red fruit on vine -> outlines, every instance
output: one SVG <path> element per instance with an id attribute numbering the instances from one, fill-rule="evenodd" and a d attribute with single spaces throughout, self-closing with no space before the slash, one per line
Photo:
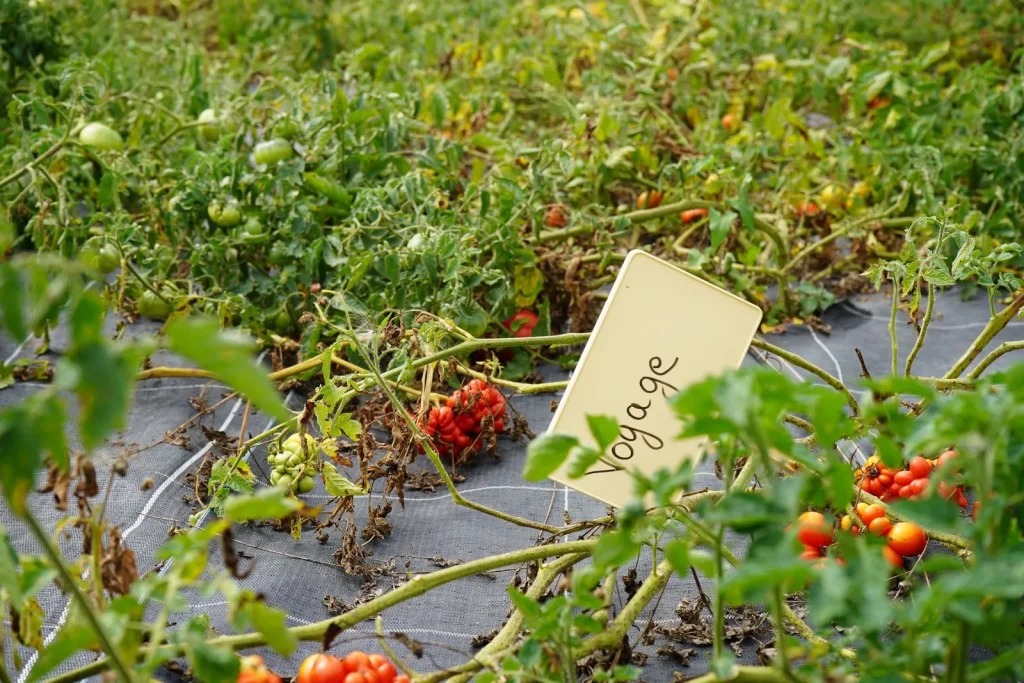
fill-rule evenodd
<path id="1" fill-rule="evenodd" d="M 832 541 L 833 536 L 831 527 L 824 516 L 820 512 L 809 511 L 799 515 L 798 538 L 805 546 L 819 549 L 829 545 Z"/>
<path id="2" fill-rule="evenodd" d="M 805 203 L 801 203 L 796 206 L 796 213 L 798 217 L 811 217 L 820 213 L 820 208 L 813 202 L 807 202 Z"/>
<path id="3" fill-rule="evenodd" d="M 903 557 L 895 550 L 887 545 L 882 548 L 883 557 L 896 569 L 902 569 L 904 565 Z"/>
<path id="4" fill-rule="evenodd" d="M 804 545 L 803 550 L 800 555 L 800 559 L 814 562 L 822 558 L 821 550 L 815 547 Z"/>
<path id="5" fill-rule="evenodd" d="M 900 470 L 893 477 L 894 484 L 899 486 L 901 488 L 910 484 L 917 477 L 908 470 Z"/>
<path id="6" fill-rule="evenodd" d="M 568 222 L 568 217 L 566 212 L 561 205 L 552 205 L 547 211 L 545 215 L 545 223 L 547 227 L 554 228 L 558 228 L 565 227 Z"/>
<path id="7" fill-rule="evenodd" d="M 869 111 L 871 110 L 888 107 L 890 103 L 889 98 L 885 97 L 878 96 L 870 100 L 868 104 Z"/>
<path id="8" fill-rule="evenodd" d="M 530 310 L 522 309 L 501 324 L 517 338 L 527 338 L 532 336 L 534 329 L 538 323 L 539 319 L 538 315 Z"/>
<path id="9" fill-rule="evenodd" d="M 928 460 L 921 456 L 916 456 L 910 460 L 908 469 L 915 479 L 926 478 L 930 473 L 932 469 L 932 463 Z"/>
<path id="10" fill-rule="evenodd" d="M 897 474 L 896 470 L 884 466 L 879 457 L 875 455 L 868 458 L 863 467 L 857 469 L 855 473 L 858 487 L 876 496 L 882 496 L 893 483 L 893 477 Z"/>

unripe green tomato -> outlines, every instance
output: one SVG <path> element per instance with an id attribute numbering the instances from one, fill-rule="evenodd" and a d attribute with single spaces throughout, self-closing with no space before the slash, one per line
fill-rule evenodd
<path id="1" fill-rule="evenodd" d="M 281 471 L 275 470 L 271 472 L 270 481 L 272 485 L 277 485 L 282 475 Z"/>
<path id="2" fill-rule="evenodd" d="M 302 443 L 299 433 L 294 433 L 285 439 L 282 445 L 282 449 L 291 451 L 302 454 Z M 317 452 L 317 440 L 308 433 L 305 436 L 308 450 L 311 455 Z"/>
<path id="3" fill-rule="evenodd" d="M 290 468 L 298 467 L 302 462 L 302 458 L 297 454 L 292 453 L 287 459 L 285 465 Z"/>
<path id="4" fill-rule="evenodd" d="M 217 141 L 221 135 L 220 126 L 220 122 L 215 110 L 211 108 L 207 108 L 198 116 L 197 121 L 203 125 L 199 125 L 199 131 L 204 138 L 210 141 Z"/>
<path id="5" fill-rule="evenodd" d="M 225 251 L 224 257 L 226 262 L 231 263 L 235 263 L 238 258 L 238 250 L 233 247 L 228 247 Z"/>
<path id="6" fill-rule="evenodd" d="M 293 155 L 293 150 L 292 145 L 289 141 L 282 138 L 275 138 L 271 140 L 259 143 L 254 148 L 253 153 L 254 161 L 259 165 L 271 165 L 287 159 Z"/>
<path id="7" fill-rule="evenodd" d="M 286 488 L 290 488 L 292 483 L 292 477 L 288 474 L 282 474 L 276 483 L 276 485 L 281 486 Z"/>
<path id="8" fill-rule="evenodd" d="M 704 46 L 708 46 L 714 43 L 718 38 L 720 34 L 717 28 L 712 27 L 707 29 L 699 34 L 698 33 L 697 39 L 698 43 Z"/>
<path id="9" fill-rule="evenodd" d="M 272 129 L 272 134 L 277 138 L 282 138 L 290 140 L 298 136 L 301 132 L 301 126 L 295 120 L 290 117 L 284 117 L 275 123 Z"/>
<path id="10" fill-rule="evenodd" d="M 295 324 L 291 315 L 285 310 L 281 310 L 273 317 L 273 328 L 278 334 L 286 336 L 294 332 Z"/>
<path id="11" fill-rule="evenodd" d="M 274 242 L 271 248 L 268 258 L 269 264 L 276 266 L 281 267 L 293 261 L 292 256 L 287 253 L 287 245 L 283 242 Z"/>
<path id="12" fill-rule="evenodd" d="M 148 318 L 156 320 L 164 320 L 170 315 L 170 305 L 159 297 L 152 291 L 146 290 L 139 299 L 136 306 L 138 313 Z"/>
<path id="13" fill-rule="evenodd" d="M 120 135 L 113 129 L 101 123 L 92 122 L 82 128 L 79 134 L 79 141 L 84 145 L 103 150 L 114 151 L 121 151 L 124 147 L 124 142 Z"/>
<path id="14" fill-rule="evenodd" d="M 207 213 L 211 221 L 219 226 L 226 227 L 231 227 L 237 225 L 241 220 L 242 216 L 241 205 L 233 198 L 229 197 L 224 200 L 218 199 L 212 200 L 208 206 Z"/>
<path id="15" fill-rule="evenodd" d="M 281 452 L 272 456 L 273 462 L 277 467 L 282 468 L 286 466 L 289 458 L 291 455 L 291 451 L 281 451 Z"/>
<path id="16" fill-rule="evenodd" d="M 298 491 L 301 493 L 306 493 L 311 492 L 315 485 L 315 482 L 312 476 L 307 475 L 300 478 L 298 486 Z"/>
<path id="17" fill-rule="evenodd" d="M 103 242 L 100 238 L 94 237 L 86 241 L 80 253 L 81 260 L 88 266 L 106 275 L 116 270 L 120 263 L 120 257 L 118 251 L 113 245 Z"/>

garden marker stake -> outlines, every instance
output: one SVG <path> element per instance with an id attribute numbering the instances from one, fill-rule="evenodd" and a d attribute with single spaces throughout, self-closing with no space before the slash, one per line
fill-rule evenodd
<path id="1" fill-rule="evenodd" d="M 588 425 L 587 415 L 615 416 L 619 426 L 618 438 L 607 448 L 607 456 L 589 468 L 585 476 L 571 480 L 564 465 L 551 478 L 610 505 L 620 506 L 631 498 L 634 483 L 626 470 L 635 468 L 649 475 L 660 468 L 675 468 L 683 458 L 697 458 L 704 439 L 676 440 L 680 427 L 667 400 L 682 389 L 706 377 L 739 367 L 763 315 L 758 307 L 640 250 L 629 252 L 548 430 L 578 437 L 583 445 L 594 445 Z"/>

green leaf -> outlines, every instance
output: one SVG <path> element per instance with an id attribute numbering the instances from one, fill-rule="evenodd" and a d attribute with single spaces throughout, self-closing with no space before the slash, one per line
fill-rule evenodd
<path id="1" fill-rule="evenodd" d="M 705 520 L 722 523 L 739 531 L 750 531 L 766 524 L 786 522 L 788 515 L 788 511 L 762 494 L 744 491 L 739 491 L 724 497 L 718 505 L 709 508 L 705 514 Z"/>
<path id="2" fill-rule="evenodd" d="M 294 498 L 288 496 L 288 491 L 282 487 L 275 487 L 260 490 L 255 494 L 232 496 L 225 505 L 225 517 L 234 522 L 240 522 L 258 519 L 278 519 L 284 517 L 301 508 L 303 504 Z"/>
<path id="3" fill-rule="evenodd" d="M 265 372 L 251 356 L 254 346 L 252 340 L 237 331 L 229 330 L 222 331 L 217 321 L 207 318 L 177 319 L 168 326 L 167 336 L 171 350 L 187 358 L 211 373 L 218 379 L 241 393 L 257 407 L 280 421 L 290 420 L 292 415 L 283 402 L 279 393 L 268 378 Z"/>
<path id="4" fill-rule="evenodd" d="M 519 659 L 524 667 L 531 668 L 535 666 L 539 663 L 542 652 L 541 643 L 537 640 L 530 638 L 524 642 L 519 651 Z"/>
<path id="5" fill-rule="evenodd" d="M 787 97 L 783 97 L 774 101 L 768 110 L 765 115 L 765 128 L 775 139 L 782 139 L 786 132 L 786 126 L 790 112 L 791 106 L 791 98 Z"/>
<path id="6" fill-rule="evenodd" d="M 580 446 L 572 448 L 567 467 L 567 473 L 569 477 L 575 479 L 583 477 L 589 469 L 592 466 L 600 459 L 602 454 L 599 450 L 590 447 Z"/>
<path id="7" fill-rule="evenodd" d="M 0 522 L 0 588 L 5 589 L 10 598 L 15 609 L 20 610 L 25 598 L 22 593 L 19 572 L 19 561 L 18 556 L 11 542 L 5 526 Z"/>
<path id="8" fill-rule="evenodd" d="M 283 611 L 270 607 L 263 602 L 249 602 L 246 607 L 249 619 L 253 627 L 266 638 L 267 645 L 280 655 L 287 657 L 293 653 L 297 645 L 297 639 L 288 629 L 286 622 L 286 615 Z"/>
<path id="9" fill-rule="evenodd" d="M 619 438 L 619 426 L 617 420 L 613 417 L 601 415 L 586 415 L 586 420 L 590 431 L 598 445 L 600 450 L 604 451 Z"/>
<path id="10" fill-rule="evenodd" d="M 110 171 L 106 171 L 103 175 L 97 190 L 97 199 L 100 206 L 108 209 L 116 207 L 117 201 L 117 188 L 118 180 L 116 175 Z"/>
<path id="11" fill-rule="evenodd" d="M 64 471 L 68 465 L 68 454 L 64 436 L 65 422 L 65 407 L 59 397 L 40 392 L 19 403 L 0 410 L 0 479 L 0 486 L 5 500 L 16 514 L 23 514 L 26 496 L 34 487 L 36 473 L 42 463 L 44 456 L 48 456 Z"/>
<path id="12" fill-rule="evenodd" d="M 24 317 L 25 307 L 25 284 L 17 271 L 9 264 L 0 264 L 0 315 L 3 325 L 15 340 L 20 341 L 25 339 L 29 334 Z"/>
<path id="13" fill-rule="evenodd" d="M 666 558 L 669 562 L 676 573 L 681 576 L 685 576 L 689 570 L 690 564 L 690 546 L 683 540 L 679 538 L 674 538 L 664 547 L 664 553 Z"/>
<path id="14" fill-rule="evenodd" d="M 190 664 L 196 679 L 209 683 L 234 683 L 238 676 L 240 668 L 240 661 L 231 648 L 223 646 L 213 646 L 203 640 L 195 640 L 186 650 Z"/>
<path id="15" fill-rule="evenodd" d="M 536 601 L 519 591 L 511 585 L 507 585 L 507 591 L 515 607 L 527 618 L 538 618 L 541 613 L 541 607 Z"/>
<path id="16" fill-rule="evenodd" d="M 732 211 L 720 212 L 713 207 L 709 212 L 709 229 L 711 240 L 711 248 L 712 252 L 716 251 L 721 244 L 725 241 L 738 214 Z"/>
<path id="17" fill-rule="evenodd" d="M 355 484 L 339 474 L 333 464 L 325 462 L 322 466 L 322 474 L 327 491 L 331 496 L 344 497 L 360 495 L 366 492 Z"/>
<path id="18" fill-rule="evenodd" d="M 607 531 L 601 535 L 594 549 L 593 556 L 595 563 L 604 566 L 616 566 L 624 564 L 636 556 L 639 547 L 626 532 L 617 530 Z"/>
<path id="19" fill-rule="evenodd" d="M 523 475 L 527 481 L 541 481 L 547 478 L 557 470 L 568 456 L 573 447 L 578 446 L 578 439 L 572 435 L 546 433 L 541 435 L 529 444 Z"/>
<path id="20" fill-rule="evenodd" d="M 889 84 L 892 79 L 892 71 L 884 71 L 872 77 L 865 89 L 864 96 L 866 100 L 870 101 L 880 94 L 883 89 Z"/>

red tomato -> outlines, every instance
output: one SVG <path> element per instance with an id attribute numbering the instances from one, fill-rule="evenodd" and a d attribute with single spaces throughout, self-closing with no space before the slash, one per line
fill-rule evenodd
<path id="1" fill-rule="evenodd" d="M 343 661 L 335 656 L 319 653 L 307 657 L 303 662 L 295 679 L 296 683 L 340 683 L 347 672 Z"/>
<path id="2" fill-rule="evenodd" d="M 923 493 L 927 490 L 928 481 L 925 477 L 925 479 L 916 479 L 908 486 L 913 496 L 924 494 Z"/>
<path id="3" fill-rule="evenodd" d="M 898 496 L 900 491 L 904 487 L 898 483 L 894 482 L 886 491 L 890 497 Z"/>
<path id="4" fill-rule="evenodd" d="M 539 319 L 538 315 L 526 309 L 522 309 L 511 317 L 502 323 L 503 327 L 512 332 L 514 337 L 519 338 L 527 338 L 532 336 L 533 330 L 538 323 Z"/>
<path id="5" fill-rule="evenodd" d="M 724 129 L 729 130 L 733 129 L 736 123 L 736 117 L 733 113 L 729 112 L 724 115 L 721 120 L 721 124 Z"/>
<path id="6" fill-rule="evenodd" d="M 369 656 L 364 652 L 356 650 L 350 653 L 344 657 L 343 661 L 347 672 L 358 672 L 364 669 L 372 669 Z"/>
<path id="7" fill-rule="evenodd" d="M 392 683 L 394 678 L 397 674 L 397 669 L 387 658 L 379 654 L 371 654 L 369 657 L 371 666 L 377 673 L 381 679 L 381 683 Z"/>
<path id="8" fill-rule="evenodd" d="M 816 215 L 820 212 L 820 208 L 813 202 L 808 202 L 806 203 L 801 203 L 796 206 L 796 212 L 799 217 L 808 217 Z"/>
<path id="9" fill-rule="evenodd" d="M 892 527 L 892 525 L 888 518 L 883 516 L 875 519 L 867 526 L 870 532 L 880 536 L 884 536 L 889 532 Z"/>
<path id="10" fill-rule="evenodd" d="M 980 501 L 975 501 L 972 506 L 972 510 L 971 514 L 972 520 L 976 521 L 978 512 L 980 507 Z"/>
<path id="11" fill-rule="evenodd" d="M 798 539 L 806 546 L 813 548 L 822 548 L 832 543 L 832 529 L 821 512 L 809 511 L 799 515 Z"/>
<path id="12" fill-rule="evenodd" d="M 817 548 L 805 545 L 803 550 L 800 555 L 800 559 L 811 561 L 815 561 L 822 557 L 820 550 Z"/>
<path id="13" fill-rule="evenodd" d="M 883 556 L 894 568 L 899 569 L 903 568 L 903 559 L 898 552 L 888 545 L 883 547 L 882 552 Z"/>
<path id="14" fill-rule="evenodd" d="M 897 484 L 901 487 L 909 485 L 916 477 L 910 470 L 899 470 L 893 478 L 894 483 Z"/>
<path id="15" fill-rule="evenodd" d="M 900 522 L 892 526 L 887 536 L 889 546 L 901 555 L 907 557 L 919 555 L 925 548 L 927 544 L 927 536 L 921 527 L 911 522 Z"/>
<path id="16" fill-rule="evenodd" d="M 908 468 L 915 479 L 927 477 L 932 469 L 932 465 L 930 461 L 920 456 L 916 456 L 910 460 Z"/>
<path id="17" fill-rule="evenodd" d="M 411 683 L 410 679 L 406 674 L 401 674 L 395 678 L 394 683 Z"/>
<path id="18" fill-rule="evenodd" d="M 897 495 L 901 498 L 910 498 L 913 494 L 912 487 L 909 485 L 903 487 L 902 486 Z"/>
<path id="19" fill-rule="evenodd" d="M 964 508 L 968 507 L 969 503 L 962 490 L 959 486 L 955 490 L 955 500 L 960 508 Z"/>
<path id="20" fill-rule="evenodd" d="M 354 672 L 346 674 L 342 682 L 343 683 L 370 683 L 365 674 L 367 672 Z"/>
<path id="21" fill-rule="evenodd" d="M 880 504 L 872 504 L 868 505 L 865 505 L 862 511 L 859 504 L 857 511 L 865 525 L 871 526 L 869 525 L 876 519 L 885 517 L 885 511 Z"/>
<path id="22" fill-rule="evenodd" d="M 566 213 L 560 205 L 554 205 L 549 208 L 545 215 L 545 223 L 548 227 L 555 228 L 566 227 L 568 220 Z"/>

